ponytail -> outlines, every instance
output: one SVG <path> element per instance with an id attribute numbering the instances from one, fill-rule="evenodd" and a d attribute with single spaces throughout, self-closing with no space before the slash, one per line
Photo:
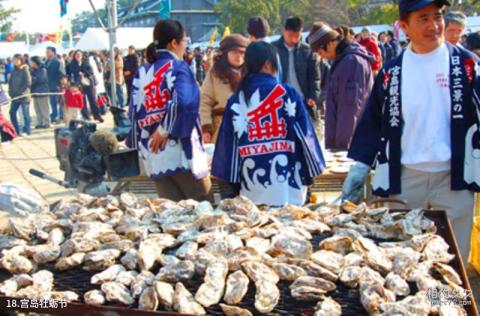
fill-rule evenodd
<path id="1" fill-rule="evenodd" d="M 155 42 L 154 44 L 153 42 L 149 44 L 146 49 L 146 59 L 149 64 L 153 64 L 156 60 L 157 56 Z"/>

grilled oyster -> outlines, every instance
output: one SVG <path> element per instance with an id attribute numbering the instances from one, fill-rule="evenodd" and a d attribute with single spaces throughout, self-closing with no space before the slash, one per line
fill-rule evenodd
<path id="1" fill-rule="evenodd" d="M 59 246 L 53 245 L 49 245 L 48 249 L 36 252 L 33 256 L 33 260 L 37 263 L 39 264 L 43 264 L 54 261 L 60 256 L 61 252 L 61 250 Z"/>
<path id="2" fill-rule="evenodd" d="M 328 250 L 335 252 L 340 253 L 344 255 L 351 251 L 352 244 L 352 240 L 350 237 L 346 236 L 335 236 L 334 234 L 334 236 L 327 238 L 323 240 L 319 243 L 319 247 L 323 249 Z"/>
<path id="3" fill-rule="evenodd" d="M 174 283 L 180 281 L 185 281 L 190 279 L 194 276 L 195 270 L 195 266 L 193 262 L 188 260 L 184 260 L 174 264 L 172 264 L 162 267 L 158 273 L 155 277 L 156 280 Z"/>
<path id="4" fill-rule="evenodd" d="M 10 249 L 16 246 L 20 246 L 25 245 L 28 243 L 23 239 L 8 235 L 0 235 L 0 251 L 4 249 Z"/>
<path id="5" fill-rule="evenodd" d="M 362 268 L 358 266 L 345 266 L 341 271 L 339 275 L 339 278 L 341 282 L 347 286 L 353 288 L 357 288 L 358 284 L 362 270 Z"/>
<path id="6" fill-rule="evenodd" d="M 173 308 L 174 300 L 174 293 L 175 293 L 174 289 L 172 285 L 168 283 L 160 281 L 154 281 L 154 286 L 158 296 L 159 302 L 166 310 L 170 310 Z"/>
<path id="7" fill-rule="evenodd" d="M 31 275 L 32 281 L 34 286 L 36 286 L 45 291 L 50 291 L 53 289 L 54 283 L 54 277 L 52 272 L 45 270 L 41 270 Z"/>
<path id="8" fill-rule="evenodd" d="M 449 263 L 454 257 L 454 255 L 448 253 L 449 246 L 441 236 L 435 235 L 427 242 L 423 251 L 423 256 L 424 260 L 431 260 L 436 262 L 445 263 Z"/>
<path id="9" fill-rule="evenodd" d="M 407 282 L 401 277 L 393 272 L 390 272 L 385 278 L 385 287 L 393 292 L 395 295 L 400 296 L 405 296 L 409 295 L 410 291 L 410 289 Z"/>
<path id="10" fill-rule="evenodd" d="M 130 285 L 130 287 L 131 293 L 134 298 L 137 298 L 143 291 L 147 286 L 152 286 L 155 280 L 155 277 L 151 272 L 147 271 L 142 271 L 141 273 L 136 276 L 134 280 L 133 279 Z"/>
<path id="11" fill-rule="evenodd" d="M 305 270 L 302 268 L 298 266 L 289 264 L 276 262 L 273 259 L 273 262 L 269 262 L 267 263 L 275 272 L 279 277 L 281 281 L 282 280 L 293 281 L 297 279 L 298 277 L 303 276 L 307 274 Z"/>
<path id="12" fill-rule="evenodd" d="M 155 288 L 151 286 L 150 286 L 146 288 L 145 288 L 140 296 L 138 305 L 139 309 L 144 310 L 149 310 L 153 311 L 157 310 L 159 304 L 159 300 Z"/>
<path id="13" fill-rule="evenodd" d="M 137 272 L 132 270 L 127 271 L 123 270 L 125 271 L 120 271 L 116 276 L 114 280 L 115 281 L 120 283 L 128 287 L 129 287 L 138 275 L 138 273 Z"/>
<path id="14" fill-rule="evenodd" d="M 88 271 L 101 271 L 107 268 L 115 263 L 115 259 L 119 257 L 121 253 L 118 249 L 107 249 L 105 250 L 100 250 L 91 252 L 85 255 L 84 260 L 84 269 Z"/>
<path id="15" fill-rule="evenodd" d="M 101 285 L 101 289 L 105 294 L 108 301 L 114 302 L 118 302 L 125 305 L 130 305 L 134 303 L 134 299 L 131 295 L 129 291 L 123 284 L 116 282 L 106 282 Z"/>
<path id="16" fill-rule="evenodd" d="M 293 221 L 293 226 L 307 231 L 313 234 L 314 233 L 321 233 L 326 232 L 331 230 L 329 226 L 322 222 L 316 220 L 305 218 L 304 219 Z"/>
<path id="17" fill-rule="evenodd" d="M 268 313 L 272 311 L 278 303 L 279 298 L 280 296 L 280 292 L 277 286 L 273 283 L 269 281 L 264 279 L 259 281 L 255 283 L 256 290 L 255 297 L 255 301 L 254 305 L 257 310 L 262 313 Z"/>
<path id="18" fill-rule="evenodd" d="M 344 257 L 344 266 L 360 266 L 364 264 L 364 262 L 363 255 L 357 252 L 351 252 Z"/>
<path id="19" fill-rule="evenodd" d="M 27 273 L 31 271 L 33 268 L 33 266 L 30 260 L 29 261 L 26 257 L 9 252 L 4 254 L 0 261 L 0 266 L 4 268 L 6 270 L 13 274 Z"/>
<path id="20" fill-rule="evenodd" d="M 246 242 L 246 246 L 255 249 L 259 254 L 263 253 L 266 253 L 270 248 L 271 247 L 269 239 L 266 239 L 258 237 L 254 237 L 252 238 L 247 240 Z"/>
<path id="21" fill-rule="evenodd" d="M 321 250 L 316 252 L 311 255 L 311 259 L 312 261 L 337 274 L 339 273 L 345 262 L 344 256 L 338 253 L 332 251 L 326 250 Z"/>
<path id="22" fill-rule="evenodd" d="M 183 259 L 194 260 L 196 251 L 198 250 L 198 244 L 195 242 L 191 241 L 187 241 L 180 247 L 179 247 L 175 253 L 176 257 Z"/>
<path id="23" fill-rule="evenodd" d="M 18 289 L 19 288 L 17 283 L 14 278 L 10 278 L 0 283 L 0 293 L 6 296 L 13 297 L 14 297 Z"/>
<path id="24" fill-rule="evenodd" d="M 207 313 L 200 304 L 196 302 L 192 295 L 185 287 L 182 283 L 178 282 L 175 286 L 174 301 L 174 309 L 180 313 L 184 314 L 199 315 L 203 315 Z"/>
<path id="25" fill-rule="evenodd" d="M 91 279 L 91 284 L 99 284 L 110 281 L 114 281 L 118 275 L 120 273 L 125 271 L 125 269 L 122 265 L 116 264 L 111 266 L 105 270 L 92 276 Z"/>
<path id="26" fill-rule="evenodd" d="M 163 249 L 161 248 L 155 239 L 149 239 L 141 241 L 137 254 L 137 262 L 139 267 L 141 271 L 148 271 L 152 268 Z"/>
<path id="27" fill-rule="evenodd" d="M 433 262 L 433 267 L 436 271 L 440 273 L 442 277 L 447 283 L 449 282 L 453 283 L 457 285 L 462 285 L 462 281 L 459 275 L 451 266 L 437 262 Z"/>
<path id="28" fill-rule="evenodd" d="M 14 236 L 28 241 L 32 240 L 32 237 L 35 231 L 35 226 L 33 222 L 33 221 L 28 218 L 24 217 L 9 217 L 8 221 L 8 225 L 9 229 Z"/>
<path id="29" fill-rule="evenodd" d="M 85 253 L 76 253 L 68 257 L 64 257 L 59 259 L 55 265 L 55 269 L 59 271 L 63 271 L 66 270 L 71 269 L 80 265 L 83 263 L 85 257 Z"/>
<path id="30" fill-rule="evenodd" d="M 133 270 L 136 268 L 137 264 L 137 251 L 134 249 L 129 249 L 120 260 L 121 263 L 128 269 Z"/>
<path id="31" fill-rule="evenodd" d="M 439 310 L 439 316 L 466 316 L 467 314 L 466 310 L 461 306 L 455 305 L 442 305 Z"/>
<path id="32" fill-rule="evenodd" d="M 230 271 L 233 271 L 241 269 L 241 264 L 246 261 L 252 261 L 261 260 L 260 254 L 253 248 L 248 247 L 244 247 L 235 250 L 227 256 Z M 206 252 L 205 261 L 207 261 L 207 259 L 212 260 L 215 258 L 214 256 Z M 197 254 L 197 262 L 199 259 L 200 251 L 202 251 L 201 248 Z M 213 257 L 212 259 L 208 257 Z"/>
<path id="33" fill-rule="evenodd" d="M 310 287 L 321 290 L 325 293 L 328 292 L 332 291 L 336 289 L 336 285 L 333 282 L 317 277 L 306 276 L 302 276 L 298 278 L 290 285 L 290 289 L 292 289 L 302 287 Z"/>
<path id="34" fill-rule="evenodd" d="M 360 300 L 362 305 L 369 314 L 380 314 L 380 308 L 383 303 L 390 302 L 395 302 L 395 295 L 391 292 L 382 286 L 378 285 L 370 285 L 360 290 Z"/>
<path id="35" fill-rule="evenodd" d="M 229 304 L 235 305 L 241 302 L 248 290 L 249 279 L 240 269 L 228 276 L 226 283 L 225 295 L 224 296 L 224 301 Z"/>
<path id="36" fill-rule="evenodd" d="M 331 298 L 326 296 L 323 300 L 318 303 L 315 309 L 315 314 L 314 312 L 313 316 L 338 316 L 342 315 L 342 310 L 341 305 Z"/>
<path id="37" fill-rule="evenodd" d="M 64 301 L 68 302 L 77 301 L 79 300 L 79 295 L 76 293 L 72 291 L 53 291 L 48 294 L 50 294 L 50 298 L 54 300 Z"/>
<path id="38" fill-rule="evenodd" d="M 86 292 L 84 295 L 84 300 L 86 304 L 98 305 L 102 305 L 105 304 L 105 297 L 102 291 L 96 289 Z"/>
<path id="39" fill-rule="evenodd" d="M 54 228 L 49 232 L 47 242 L 48 244 L 57 245 L 57 246 L 62 244 L 65 240 L 64 234 L 62 229 L 58 228 Z"/>
<path id="40" fill-rule="evenodd" d="M 246 309 L 240 308 L 240 307 L 223 304 L 220 304 L 220 306 L 223 312 L 226 316 L 253 316 L 251 312 Z"/>
<path id="41" fill-rule="evenodd" d="M 262 262 L 254 261 L 246 261 L 241 264 L 242 268 L 251 280 L 256 283 L 262 281 L 266 281 L 275 284 L 279 282 L 279 276 L 269 267 Z"/>
<path id="42" fill-rule="evenodd" d="M 228 262 L 224 259 L 222 260 L 218 260 L 211 263 L 208 265 L 204 279 L 204 283 L 200 286 L 195 295 L 195 299 L 201 304 L 206 307 L 219 303 L 224 293 L 225 285 L 225 279 L 227 275 L 228 271 Z"/>
<path id="43" fill-rule="evenodd" d="M 100 246 L 100 242 L 95 239 L 86 238 L 82 237 L 72 238 L 67 240 L 62 244 L 61 249 L 61 257 L 67 257 L 72 255 L 72 254 L 81 252 L 85 253 L 97 250 Z"/>

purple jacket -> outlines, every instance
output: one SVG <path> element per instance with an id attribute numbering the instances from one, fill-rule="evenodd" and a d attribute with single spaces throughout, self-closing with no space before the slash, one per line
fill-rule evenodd
<path id="1" fill-rule="evenodd" d="M 365 104 L 373 86 L 373 75 L 371 69 L 371 64 L 374 60 L 373 55 L 369 54 L 366 49 L 356 43 L 349 43 L 341 42 L 337 49 L 338 58 L 331 68 L 327 96 L 325 126 L 325 136 L 326 148 L 331 149 L 348 150 L 354 131 L 363 111 Z"/>

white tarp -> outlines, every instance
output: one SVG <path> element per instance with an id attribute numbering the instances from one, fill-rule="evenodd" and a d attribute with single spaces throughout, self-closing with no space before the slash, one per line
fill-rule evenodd
<path id="1" fill-rule="evenodd" d="M 29 48 L 29 52 L 28 52 L 30 56 L 38 56 L 42 57 L 46 56 L 46 53 L 47 47 L 55 47 L 56 49 L 57 54 L 62 54 L 66 52 L 66 51 L 62 46 L 55 43 L 51 41 L 46 41 L 35 45 L 31 45 Z"/>
<path id="2" fill-rule="evenodd" d="M 4 58 L 11 57 L 15 54 L 20 53 L 18 54 L 23 54 L 28 53 L 28 46 L 23 41 L 20 41 L 16 42 L 0 42 L 0 58 Z"/>
<path id="3" fill-rule="evenodd" d="M 117 42 L 116 46 L 122 49 L 126 49 L 129 45 L 134 45 L 138 50 L 147 47 L 153 40 L 153 28 L 118 28 L 116 34 L 117 38 Z M 79 49 L 87 51 L 108 50 L 109 46 L 109 40 L 108 33 L 101 28 L 88 28 L 82 36 L 75 46 L 75 49 Z"/>

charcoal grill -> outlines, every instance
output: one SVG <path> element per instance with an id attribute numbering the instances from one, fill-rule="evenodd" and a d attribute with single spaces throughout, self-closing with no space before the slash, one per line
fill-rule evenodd
<path id="1" fill-rule="evenodd" d="M 127 306 L 110 304 L 102 306 L 97 306 L 80 303 L 69 303 L 65 309 L 36 309 L 6 308 L 8 299 L 14 299 L 4 296 L 0 296 L 0 310 L 4 311 L 8 310 L 13 316 L 13 311 L 45 313 L 53 315 L 59 315 L 118 316 L 152 316 L 156 315 L 177 316 L 183 314 L 165 311 L 158 311 L 154 312 L 137 310 L 136 306 Z M 248 309 L 255 315 L 288 315 L 309 316 L 313 314 L 316 301 L 300 301 L 293 298 L 290 294 L 289 288 L 290 282 L 282 281 L 277 284 L 281 293 L 279 303 L 271 313 L 261 314 L 255 310 L 254 303 L 255 287 L 251 282 L 247 294 L 239 306 Z M 55 289 L 60 291 L 65 290 L 70 290 L 80 294 L 83 303 L 83 293 L 98 287 L 90 284 L 90 278 L 94 274 L 79 268 L 62 272 L 55 271 L 52 264 L 48 264 L 39 267 L 39 269 L 46 269 L 55 273 Z M 436 223 L 438 234 L 443 237 L 450 246 L 450 251 L 455 254 L 455 258 L 450 264 L 461 276 L 465 289 L 471 291 L 471 289 L 450 224 L 444 211 L 426 211 L 425 215 Z M 327 293 L 342 306 L 343 315 L 349 315 L 353 316 L 368 315 L 361 305 L 359 290 L 346 287 L 337 281 L 337 290 Z M 198 277 L 184 284 L 193 295 L 203 281 Z M 478 310 L 474 299 L 470 298 L 470 305 L 465 306 L 469 316 L 478 316 Z M 312 241 L 315 252 L 320 241 L 332 235 L 331 233 L 316 234 Z M 217 305 L 205 309 L 209 315 L 223 315 L 221 308 Z M 7 272 L 0 269 L 0 282 L 12 276 Z M 414 294 L 417 290 L 414 284 L 409 284 L 412 292 Z"/>

